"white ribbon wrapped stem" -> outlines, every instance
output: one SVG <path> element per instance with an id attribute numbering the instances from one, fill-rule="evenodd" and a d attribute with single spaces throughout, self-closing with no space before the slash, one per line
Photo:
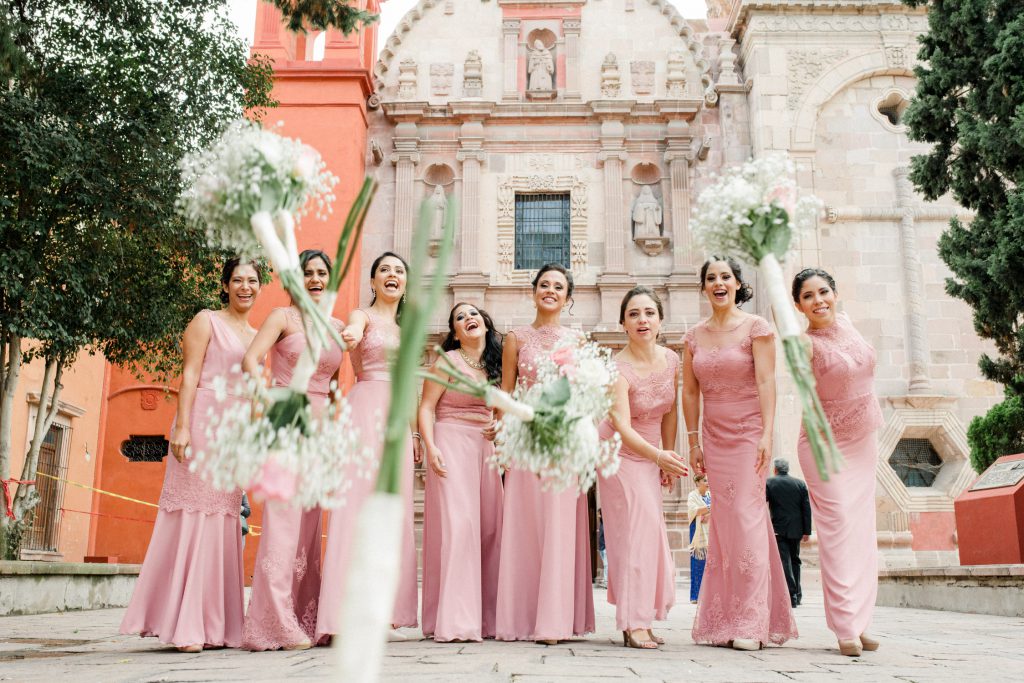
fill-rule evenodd
<path id="1" fill-rule="evenodd" d="M 287 253 L 292 262 L 291 268 L 299 268 L 300 266 L 295 230 L 294 218 L 290 212 L 285 210 L 278 210 L 274 215 L 274 221 L 276 230 Z"/>
<path id="2" fill-rule="evenodd" d="M 254 234 L 264 250 L 273 267 L 279 271 L 289 270 L 293 268 L 291 259 L 285 246 L 277 234 L 272 216 L 268 211 L 260 211 L 251 216 L 250 223 Z"/>
<path id="3" fill-rule="evenodd" d="M 795 312 L 787 292 L 780 263 L 773 254 L 768 254 L 762 258 L 758 264 L 764 276 L 766 286 L 776 325 L 782 338 L 795 338 L 801 336 L 801 330 L 797 322 Z"/>
<path id="4" fill-rule="evenodd" d="M 518 419 L 523 422 L 531 422 L 534 418 L 534 411 L 532 407 L 524 403 L 515 400 L 507 393 L 500 389 L 489 386 L 485 393 L 484 399 L 488 407 L 496 408 Z"/>
<path id="5" fill-rule="evenodd" d="M 372 683 L 378 680 L 382 663 L 386 635 L 391 621 L 398 583 L 402 534 L 401 523 L 405 512 L 403 499 L 398 495 L 376 492 L 368 498 L 359 514 L 351 557 L 359 559 L 350 564 L 342 605 L 327 606 L 335 610 L 341 609 L 340 637 L 334 639 L 334 660 L 338 674 L 335 679 L 349 683 Z"/>

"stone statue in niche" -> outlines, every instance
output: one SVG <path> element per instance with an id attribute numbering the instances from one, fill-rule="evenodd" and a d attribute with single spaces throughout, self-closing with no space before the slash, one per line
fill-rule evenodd
<path id="1" fill-rule="evenodd" d="M 553 83 L 554 61 L 550 50 L 539 39 L 534 41 L 533 47 L 529 49 L 529 57 L 527 70 L 528 74 L 528 91 L 548 92 L 554 90 Z"/>
<path id="2" fill-rule="evenodd" d="M 644 184 L 639 195 L 634 202 L 632 210 L 632 217 L 634 228 L 634 237 L 645 238 L 660 237 L 663 217 L 662 207 L 653 194 L 650 186 Z"/>
<path id="3" fill-rule="evenodd" d="M 429 250 L 431 257 L 436 256 L 444 233 L 444 228 L 448 205 L 447 199 L 444 191 L 442 185 L 436 185 L 432 195 L 428 200 L 428 204 L 430 208 L 431 227 L 430 236 Z"/>
<path id="4" fill-rule="evenodd" d="M 464 70 L 463 97 L 482 97 L 482 60 L 479 54 L 476 50 L 471 50 L 468 54 L 464 63 Z"/>

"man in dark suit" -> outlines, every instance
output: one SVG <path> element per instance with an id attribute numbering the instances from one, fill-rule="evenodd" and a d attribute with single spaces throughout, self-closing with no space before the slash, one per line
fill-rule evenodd
<path id="1" fill-rule="evenodd" d="M 800 604 L 802 596 L 800 581 L 801 560 L 799 556 L 801 540 L 807 540 L 811 532 L 811 513 L 808 490 L 804 482 L 789 475 L 789 463 L 785 458 L 774 459 L 774 475 L 767 480 L 766 495 L 779 551 L 789 590 L 792 606 L 796 607 Z"/>

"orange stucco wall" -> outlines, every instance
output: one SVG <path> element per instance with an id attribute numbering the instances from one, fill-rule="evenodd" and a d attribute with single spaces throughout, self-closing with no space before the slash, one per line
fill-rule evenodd
<path id="1" fill-rule="evenodd" d="M 64 371 L 60 399 L 69 409 L 58 418 L 71 428 L 71 438 L 66 450 L 67 479 L 89 486 L 93 485 L 102 399 L 99 389 L 104 383 L 105 363 L 101 357 L 82 353 L 73 365 Z M 39 396 L 45 365 L 37 360 L 22 367 L 12 413 L 12 449 L 11 478 L 21 478 L 25 455 L 30 445 L 34 402 L 30 402 L 29 395 Z M 67 510 L 60 514 L 59 557 L 46 558 L 80 562 L 87 553 L 91 518 L 91 496 L 90 491 L 66 484 L 61 507 Z M 28 342 L 23 346 L 27 349 L 32 344 Z"/>
<path id="2" fill-rule="evenodd" d="M 281 104 L 267 113 L 264 124 L 281 124 L 281 133 L 315 146 L 339 181 L 332 213 L 326 222 L 307 217 L 301 221 L 298 237 L 299 248 L 320 248 L 333 256 L 345 217 L 364 177 L 367 140 L 366 98 L 372 93 L 370 70 L 375 52 L 376 27 L 348 38 L 329 31 L 322 62 L 301 60 L 313 38 L 297 39 L 283 30 L 277 10 L 265 3 L 259 6 L 253 51 L 270 55 L 275 61 L 274 97 Z M 131 434 L 169 434 L 175 408 L 173 392 L 156 388 L 113 368 L 105 401 L 106 414 L 101 458 L 97 465 L 98 488 L 149 501 L 157 502 L 163 478 L 164 463 L 130 463 L 119 452 L 120 443 Z M 154 519 L 156 510 L 98 494 L 94 505 L 97 514 L 90 554 L 118 557 L 120 562 L 142 562 L 152 529 L 152 523 L 121 518 Z M 357 257 L 351 276 L 342 286 L 334 315 L 345 320 L 358 301 L 360 264 Z M 273 307 L 288 304 L 288 297 L 275 282 L 260 293 L 251 322 L 258 326 Z M 251 536 L 246 546 L 247 577 L 251 575 L 257 544 Z M 250 523 L 260 526 L 260 506 L 254 504 Z M 343 366 L 343 383 L 351 382 L 351 368 Z M 377 0 L 370 0 L 370 10 L 377 11 Z"/>

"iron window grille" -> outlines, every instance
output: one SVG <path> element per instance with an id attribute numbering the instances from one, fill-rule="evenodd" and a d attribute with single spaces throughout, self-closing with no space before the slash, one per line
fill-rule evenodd
<path id="1" fill-rule="evenodd" d="M 570 264 L 570 193 L 558 194 L 517 194 L 515 198 L 515 243 L 514 268 L 518 270 L 535 270 L 548 263 L 558 263 L 568 268 Z"/>

